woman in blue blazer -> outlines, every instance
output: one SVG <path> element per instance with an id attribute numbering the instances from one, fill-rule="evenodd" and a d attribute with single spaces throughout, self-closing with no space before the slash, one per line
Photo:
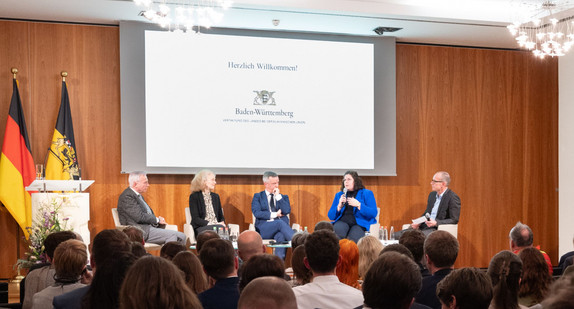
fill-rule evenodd
<path id="1" fill-rule="evenodd" d="M 344 176 L 341 187 L 341 191 L 336 194 L 331 207 L 328 213 L 328 217 L 332 220 L 335 232 L 341 239 L 346 238 L 356 242 L 365 235 L 365 231 L 369 229 L 371 224 L 376 223 L 377 207 L 373 192 L 365 188 L 360 177 L 356 171 L 347 171 Z"/>

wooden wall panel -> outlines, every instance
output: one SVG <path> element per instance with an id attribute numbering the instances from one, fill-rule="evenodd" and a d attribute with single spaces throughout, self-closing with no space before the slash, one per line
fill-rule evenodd
<path id="1" fill-rule="evenodd" d="M 462 213 L 459 228 L 460 254 L 456 265 L 485 267 L 496 252 L 508 248 L 507 232 L 519 220 L 529 224 L 535 232 L 535 242 L 543 247 L 557 264 L 558 169 L 557 152 L 558 79 L 556 59 L 537 60 L 525 52 L 397 44 L 397 177 L 365 177 L 364 182 L 374 193 L 381 211 L 381 224 L 397 228 L 423 212 L 433 173 L 438 170 L 449 170 L 453 179 L 451 187 L 462 199 Z M 119 28 L 90 26 L 0 21 L 0 42 L 4 46 L 16 45 L 14 49 L 0 49 L 0 134 L 2 138 L 11 90 L 9 67 L 20 65 L 22 92 L 35 161 L 43 162 L 53 131 L 60 101 L 60 70 L 69 71 L 68 83 L 80 165 L 84 179 L 93 179 L 97 182 L 90 188 L 91 214 L 90 229 L 92 236 L 102 229 L 114 227 L 110 209 L 116 207 L 117 197 L 127 186 L 127 176 L 121 174 L 119 43 Z M 312 231 L 316 222 L 327 218 L 327 213 L 341 180 L 341 176 L 281 176 L 281 193 L 289 195 L 292 205 L 291 219 Z M 192 175 L 149 175 L 151 186 L 145 198 L 157 213 L 182 229 Z M 218 174 L 216 191 L 220 195 L 227 220 L 246 229 L 251 221 L 251 201 L 253 194 L 263 189 L 260 175 L 232 176 Z M 16 260 L 17 237 L 13 220 L 0 211 L 0 230 L 3 234 L 0 255 L 0 278 L 14 275 L 10 267 Z"/>

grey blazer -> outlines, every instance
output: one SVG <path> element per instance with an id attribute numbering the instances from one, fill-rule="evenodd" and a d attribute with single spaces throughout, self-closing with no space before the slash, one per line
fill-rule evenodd
<path id="1" fill-rule="evenodd" d="M 121 225 L 131 225 L 140 227 L 144 232 L 144 240 L 148 240 L 149 231 L 151 226 L 157 227 L 157 219 L 152 210 L 150 215 L 147 212 L 147 207 L 141 201 L 137 194 L 129 187 L 123 191 L 118 200 L 117 209 Z"/>

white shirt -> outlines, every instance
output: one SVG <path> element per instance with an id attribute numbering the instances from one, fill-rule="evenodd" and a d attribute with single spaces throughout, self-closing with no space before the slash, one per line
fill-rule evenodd
<path id="1" fill-rule="evenodd" d="M 361 291 L 345 284 L 340 282 L 336 275 L 328 275 L 324 276 L 314 277 L 312 282 L 304 285 L 293 288 L 299 309 L 312 309 L 316 308 L 329 309 L 335 309 L 339 308 L 343 309 L 355 308 L 363 304 L 363 295 Z"/>
<path id="2" fill-rule="evenodd" d="M 266 189 L 265 191 L 269 207 L 269 211 L 271 212 L 270 220 L 267 221 L 273 221 L 276 217 L 277 219 L 277 212 L 275 212 L 271 209 L 270 204 L 271 206 L 271 198 L 274 198 L 275 202 L 275 206 L 278 210 L 277 203 L 277 202 L 281 200 L 282 199 L 282 195 L 280 193 L 278 194 L 273 195 L 269 192 Z"/>

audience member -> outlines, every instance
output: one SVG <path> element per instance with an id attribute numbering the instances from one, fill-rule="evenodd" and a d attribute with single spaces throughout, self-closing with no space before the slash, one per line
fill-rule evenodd
<path id="1" fill-rule="evenodd" d="M 176 266 L 184 272 L 185 276 L 185 280 L 189 288 L 196 294 L 198 294 L 208 289 L 208 282 L 200 261 L 198 257 L 192 253 L 188 251 L 182 251 L 175 255 L 172 261 Z"/>
<path id="2" fill-rule="evenodd" d="M 360 306 L 363 302 L 363 297 L 361 291 L 340 282 L 335 273 L 336 268 L 339 258 L 339 240 L 336 234 L 330 231 L 324 230 L 320 230 L 309 235 L 304 245 L 306 256 L 304 259 L 306 266 L 311 269 L 313 276 L 312 282 L 304 285 L 293 288 L 299 309 L 314 308 L 354 308 Z"/>
<path id="3" fill-rule="evenodd" d="M 259 233 L 254 231 L 246 230 L 239 235 L 237 239 L 237 252 L 242 261 L 245 262 L 251 257 L 255 255 L 263 254 L 266 252 L 266 248 Z"/>
<path id="4" fill-rule="evenodd" d="M 22 309 L 30 309 L 32 306 L 32 297 L 38 292 L 55 283 L 54 279 L 55 271 L 54 266 L 52 263 L 54 252 L 58 245 L 63 242 L 70 239 L 76 239 L 76 234 L 71 231 L 63 231 L 59 232 L 55 232 L 48 235 L 44 241 L 45 254 L 47 259 L 47 263 L 33 266 L 30 270 L 28 274 L 20 284 L 21 289 L 20 293 L 21 295 Z"/>
<path id="5" fill-rule="evenodd" d="M 255 227 L 264 239 L 273 239 L 278 242 L 290 241 L 294 233 L 290 226 L 290 223 L 288 215 L 291 211 L 289 199 L 288 195 L 282 195 L 279 190 L 279 176 L 274 172 L 268 171 L 263 174 L 264 191 L 254 194 L 251 207 L 253 215 L 256 219 L 255 223 Z M 285 259 L 286 248 L 276 248 L 274 253 L 283 260 Z"/>
<path id="6" fill-rule="evenodd" d="M 360 289 L 361 287 L 358 281 L 359 279 L 358 271 L 359 257 L 359 252 L 358 247 L 356 243 L 350 240 L 346 239 L 341 239 L 339 242 L 340 250 L 339 252 L 340 258 L 336 268 L 336 274 L 339 279 L 339 281 L 350 286 L 355 288 Z"/>
<path id="7" fill-rule="evenodd" d="M 183 273 L 172 263 L 164 258 L 152 256 L 147 256 L 139 259 L 129 270 L 121 287 L 120 294 L 120 309 L 127 309 L 158 308 L 185 308 L 187 309 L 202 308 L 201 304 L 196 296 L 185 283 Z"/>
<path id="8" fill-rule="evenodd" d="M 142 194 L 146 192 L 149 187 L 148 178 L 144 172 L 132 172 L 128 177 L 129 187 L 125 189 L 119 197 L 117 205 L 117 209 L 121 225 L 134 225 L 140 227 L 144 233 L 144 240 L 148 242 L 162 245 L 171 241 L 177 241 L 183 245 L 187 244 L 185 234 L 178 231 L 168 230 L 164 228 L 167 223 L 163 217 L 156 217 L 153 211 L 143 198 Z"/>
<path id="9" fill-rule="evenodd" d="M 489 307 L 489 309 L 526 309 L 527 307 L 518 304 L 519 283 L 522 273 L 522 263 L 519 257 L 515 254 L 509 251 L 501 251 L 492 258 L 489 265 L 487 273 L 491 280 L 493 288 L 493 298 Z"/>
<path id="10" fill-rule="evenodd" d="M 292 250 L 294 250 L 298 247 L 304 244 L 305 241 L 309 234 L 309 233 L 305 231 L 302 231 L 295 233 L 292 238 L 291 243 Z"/>
<path id="11" fill-rule="evenodd" d="M 284 280 L 276 277 L 261 277 L 253 280 L 244 288 L 239 300 L 238 307 L 240 309 L 297 309 L 297 302 L 292 289 Z"/>
<path id="12" fill-rule="evenodd" d="M 160 257 L 165 258 L 171 261 L 175 255 L 179 253 L 180 252 L 185 251 L 187 250 L 186 246 L 180 244 L 180 243 L 173 241 L 174 242 L 169 242 L 163 245 L 161 249 L 160 250 Z"/>
<path id="13" fill-rule="evenodd" d="M 335 232 L 340 239 L 347 238 L 357 243 L 360 238 L 363 237 L 372 224 L 376 223 L 376 217 L 378 213 L 376 202 L 373 192 L 365 188 L 361 178 L 356 171 L 347 171 L 344 175 L 339 192 L 336 193 L 331 206 L 328 212 L 329 219 L 333 221 L 333 227 Z"/>
<path id="14" fill-rule="evenodd" d="M 134 242 L 132 240 L 131 247 L 131 252 L 135 257 L 139 258 L 145 256 L 150 254 L 145 250 L 145 249 L 144 245 L 140 244 L 142 243 Z"/>
<path id="15" fill-rule="evenodd" d="M 383 249 L 383 244 L 376 237 L 368 235 L 360 239 L 357 245 L 358 246 L 359 256 L 358 270 L 359 278 L 364 279 L 367 272 L 374 260 L 378 257 L 380 253 Z"/>
<path id="16" fill-rule="evenodd" d="M 207 230 L 202 232 L 201 232 L 197 235 L 196 240 L 196 250 L 199 255 L 199 253 L 203 244 L 209 240 L 214 239 L 219 239 L 220 237 L 217 233 L 217 232 L 211 230 Z"/>
<path id="17" fill-rule="evenodd" d="M 306 257 L 305 250 L 304 246 L 300 246 L 293 250 L 291 259 L 291 263 L 294 277 L 291 283 L 293 287 L 306 284 L 310 282 L 313 276 L 311 270 L 305 266 L 304 259 Z"/>
<path id="18" fill-rule="evenodd" d="M 410 229 L 420 229 L 426 236 L 437 230 L 439 225 L 446 224 L 457 224 L 459 220 L 460 214 L 461 202 L 459 197 L 449 187 L 451 179 L 449 173 L 443 171 L 439 171 L 432 176 L 431 185 L 432 190 L 427 199 L 427 208 L 422 215 L 428 218 L 424 223 L 412 223 Z M 395 234 L 395 239 L 399 239 L 406 230 L 402 230 Z"/>
<path id="19" fill-rule="evenodd" d="M 274 255 L 266 254 L 260 254 L 252 257 L 245 262 L 243 266 L 239 283 L 239 287 L 240 293 L 246 285 L 254 279 L 259 277 L 270 276 L 278 277 L 283 279 L 285 275 L 285 269 L 283 261 L 278 257 Z"/>
<path id="20" fill-rule="evenodd" d="M 32 308 L 37 309 L 41 309 L 45 308 L 49 309 L 53 308 L 52 303 L 54 297 L 85 286 L 85 285 L 79 282 L 83 273 L 86 269 L 88 260 L 87 255 L 87 249 L 84 243 L 75 239 L 71 239 L 61 243 L 56 249 L 54 253 L 54 257 L 53 261 L 55 270 L 55 281 L 54 285 L 50 286 L 35 294 L 32 301 Z"/>
<path id="21" fill-rule="evenodd" d="M 404 255 L 397 252 L 386 252 L 378 257 L 373 263 L 367 272 L 363 284 L 364 305 L 374 309 L 397 309 L 420 308 L 427 308 L 419 305 L 413 305 L 414 297 L 421 287 L 421 278 L 418 266 L 414 262 L 413 260 Z"/>
<path id="22" fill-rule="evenodd" d="M 392 244 L 384 247 L 381 251 L 379 255 L 381 255 L 385 253 L 393 251 L 393 252 L 397 252 L 407 256 L 408 257 L 412 260 L 415 261 L 413 256 L 412 254 L 404 245 L 400 244 Z"/>
<path id="23" fill-rule="evenodd" d="M 423 264 L 424 248 L 424 244 L 426 237 L 424 233 L 419 230 L 409 229 L 404 232 L 401 236 L 398 243 L 404 245 L 412 254 L 417 265 L 419 265 L 420 270 L 423 277 L 430 276 L 430 272 L 428 270 Z"/>
<path id="24" fill-rule="evenodd" d="M 453 271 L 438 283 L 436 293 L 444 308 L 461 309 L 488 309 L 493 296 L 492 284 L 488 276 L 482 270 L 475 268 L 461 268 Z"/>
<path id="25" fill-rule="evenodd" d="M 219 196 L 217 193 L 211 192 L 215 189 L 216 183 L 216 176 L 212 171 L 204 169 L 198 172 L 194 177 L 191 183 L 189 201 L 189 206 L 191 217 L 192 217 L 191 224 L 196 234 L 198 234 L 202 231 L 207 230 L 212 230 L 215 228 L 225 228 L 225 219 Z"/>
<path id="26" fill-rule="evenodd" d="M 569 251 L 571 252 L 568 252 L 563 255 L 562 256 L 559 261 L 558 267 L 560 267 L 563 273 L 565 269 L 569 266 L 573 264 L 574 255 L 574 251 Z M 573 239 L 573 245 L 574 243 L 574 237 Z"/>
<path id="27" fill-rule="evenodd" d="M 314 228 L 314 231 L 316 231 L 324 229 L 335 232 L 334 231 L 334 228 L 332 223 L 328 221 L 321 221 L 317 222 Z"/>
<path id="28" fill-rule="evenodd" d="M 424 244 L 424 248 L 426 263 L 431 274 L 430 276 L 423 278 L 422 287 L 416 298 L 416 302 L 430 307 L 434 309 L 442 308 L 436 293 L 437 284 L 451 272 L 454 264 L 458 255 L 459 248 L 459 244 L 456 238 L 448 232 L 444 231 L 436 231 L 429 234 Z"/>
<path id="29" fill-rule="evenodd" d="M 519 221 L 511 230 L 509 234 L 510 244 L 510 249 L 513 253 L 518 254 L 523 248 L 533 247 L 533 233 L 528 225 L 524 224 Z M 541 250 L 537 247 L 543 255 L 548 267 L 549 274 L 552 275 L 553 269 L 551 261 L 549 256 L 545 252 Z"/>
<path id="30" fill-rule="evenodd" d="M 132 243 L 126 234 L 116 229 L 106 229 L 98 233 L 94 238 L 92 245 L 92 253 L 90 257 L 90 263 L 94 273 L 94 281 L 98 276 L 97 267 L 106 261 L 113 258 L 114 254 L 121 252 L 130 252 Z M 82 299 L 90 289 L 101 288 L 104 284 L 92 285 L 80 288 L 62 295 L 54 297 L 53 304 L 55 309 L 78 309 L 82 307 Z M 115 274 L 111 277 L 106 276 L 104 272 L 103 279 L 109 281 L 111 286 L 114 284 L 119 285 L 116 281 L 123 277 L 119 274 Z M 118 290 L 105 290 L 115 294 L 106 296 L 109 299 L 117 299 Z M 92 291 L 93 295 L 97 294 L 100 295 L 101 291 Z M 96 305 L 100 299 L 94 299 Z M 97 282 L 101 282 L 100 278 Z"/>
<path id="31" fill-rule="evenodd" d="M 143 230 L 137 226 L 133 226 L 129 225 L 122 229 L 123 232 L 127 235 L 129 239 L 133 242 L 142 243 L 140 244 L 145 245 Z"/>
<path id="32" fill-rule="evenodd" d="M 570 275 L 564 275 L 553 283 L 550 289 L 547 299 L 542 302 L 542 308 L 547 309 L 574 309 L 574 275 Z"/>
<path id="33" fill-rule="evenodd" d="M 110 257 L 99 264 L 98 270 L 86 294 L 82 299 L 81 306 L 82 309 L 114 308 L 119 308 L 119 293 L 124 279 L 130 267 L 136 262 L 137 258 L 131 252 L 121 251 L 113 253 Z M 139 244 L 134 242 L 132 243 Z"/>
<path id="34" fill-rule="evenodd" d="M 221 239 L 212 239 L 204 243 L 199 253 L 200 260 L 207 275 L 215 282 L 211 288 L 203 292 L 198 295 L 204 309 L 221 309 L 236 308 L 239 297 L 239 288 L 238 290 L 239 279 L 237 275 L 238 261 L 233 248 L 232 244 L 228 241 Z"/>
<path id="35" fill-rule="evenodd" d="M 552 282 L 552 277 L 549 275 L 547 265 L 543 255 L 537 248 L 524 248 L 518 255 L 522 262 L 522 269 L 523 271 L 520 283 L 519 295 L 519 304 L 529 307 L 533 306 L 541 302 L 547 295 L 549 287 Z"/>

